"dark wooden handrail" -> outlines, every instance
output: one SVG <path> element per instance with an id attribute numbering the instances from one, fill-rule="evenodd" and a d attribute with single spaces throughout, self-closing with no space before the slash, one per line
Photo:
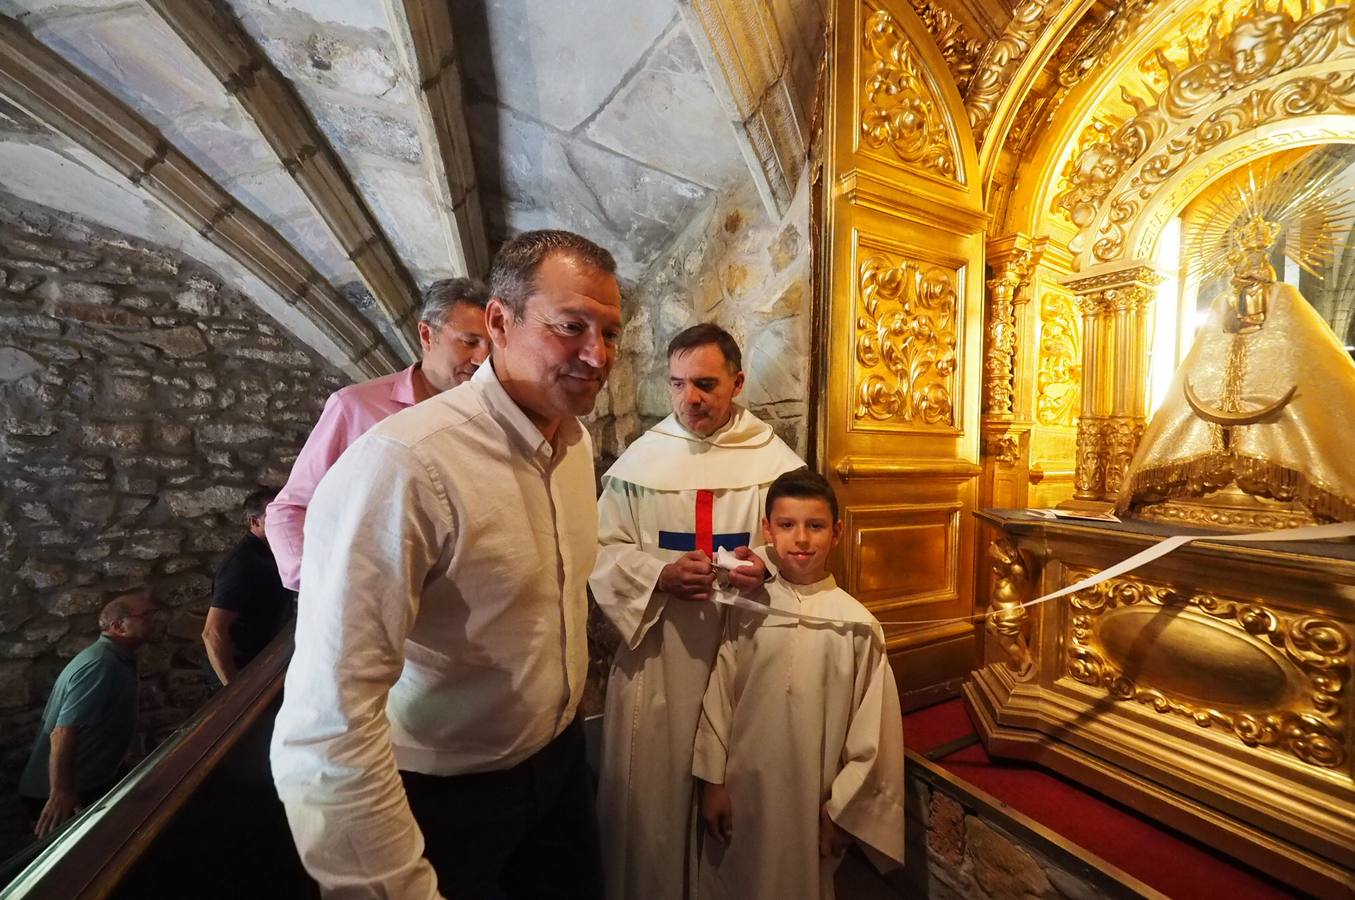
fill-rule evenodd
<path id="1" fill-rule="evenodd" d="M 97 900 L 108 897 L 172 820 L 188 804 L 199 787 L 280 695 L 293 648 L 292 625 L 288 625 L 232 683 L 209 699 L 200 710 L 130 772 L 113 790 L 81 813 L 37 851 L 31 863 L 7 885 L 0 888 L 0 900 L 23 897 L 27 900 Z"/>

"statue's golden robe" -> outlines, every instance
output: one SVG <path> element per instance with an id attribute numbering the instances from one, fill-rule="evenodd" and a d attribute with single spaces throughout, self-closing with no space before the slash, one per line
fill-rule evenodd
<path id="1" fill-rule="evenodd" d="M 1210 316 L 1176 374 L 1166 400 L 1150 421 L 1120 491 L 1117 507 L 1121 513 L 1147 502 L 1176 498 L 1200 498 L 1235 481 L 1245 492 L 1282 501 L 1299 501 L 1319 520 L 1355 520 L 1355 364 L 1325 322 L 1291 284 L 1268 285 L 1264 325 L 1251 333 L 1228 333 L 1221 328 L 1231 297 L 1225 291 L 1212 304 Z M 1226 427 L 1200 418 L 1186 398 L 1187 381 L 1199 398 L 1214 408 L 1223 407 L 1230 377 L 1241 410 L 1259 408 L 1280 398 L 1292 385 L 1298 388 L 1286 406 L 1256 424 Z M 1242 342 L 1241 351 L 1230 372 L 1229 357 L 1233 341 Z"/>

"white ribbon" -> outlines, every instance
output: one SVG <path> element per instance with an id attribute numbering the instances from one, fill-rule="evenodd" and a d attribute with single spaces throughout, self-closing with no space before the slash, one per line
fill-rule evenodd
<path id="1" fill-rule="evenodd" d="M 1243 543 L 1295 542 L 1332 539 L 1355 536 L 1355 522 L 1343 522 L 1247 534 L 1208 534 L 1172 536 L 1097 573 L 1070 585 L 1016 606 L 1005 606 L 975 615 L 931 620 L 879 620 L 881 625 L 929 626 L 982 620 L 993 612 L 1006 612 L 1028 608 L 1084 590 L 1141 567 L 1173 552 L 1188 543 L 1200 541 Z M 864 624 L 774 608 L 716 587 L 713 602 L 766 616 L 779 615 L 812 622 L 831 624 Z M 716 565 L 726 570 L 747 564 L 723 548 L 717 552 Z"/>

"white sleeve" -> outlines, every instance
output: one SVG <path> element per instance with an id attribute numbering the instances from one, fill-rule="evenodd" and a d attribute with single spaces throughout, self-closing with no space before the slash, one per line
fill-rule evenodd
<path id="1" fill-rule="evenodd" d="M 284 701 L 276 720 L 272 749 L 272 770 L 301 858 L 327 897 L 420 900 L 439 896 L 434 871 L 423 857 L 424 839 L 411 813 L 393 755 L 386 709 L 387 694 L 404 667 L 404 642 L 418 613 L 422 583 L 452 538 L 453 516 L 446 494 L 408 447 L 371 434 L 357 441 L 325 475 L 314 495 L 307 516 L 295 652 L 286 677 Z"/>
<path id="2" fill-rule="evenodd" d="M 725 784 L 734 704 L 734 686 L 737 675 L 737 645 L 739 625 L 742 620 L 738 612 L 731 609 L 726 616 L 723 637 L 712 672 L 705 691 L 694 744 L 692 773 L 697 779 L 714 784 Z"/>
<path id="3" fill-rule="evenodd" d="M 602 492 L 598 502 L 599 534 L 598 556 L 589 583 L 597 605 L 617 629 L 628 647 L 634 649 L 662 613 L 667 596 L 655 589 L 665 563 L 641 549 L 636 503 L 638 499 L 627 482 L 610 478 L 604 480 Z"/>

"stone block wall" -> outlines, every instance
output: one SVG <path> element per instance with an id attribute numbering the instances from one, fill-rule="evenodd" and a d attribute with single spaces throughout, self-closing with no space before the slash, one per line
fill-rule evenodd
<path id="1" fill-rule="evenodd" d="M 200 635 L 216 563 L 243 536 L 240 501 L 259 486 L 280 486 L 328 394 L 347 379 L 302 348 L 243 296 L 223 287 L 211 271 L 180 255 L 0 194 L 0 494 L 0 859 L 22 838 L 14 789 L 53 681 L 68 659 L 97 637 L 97 610 L 120 591 L 147 584 L 167 610 L 166 634 L 141 650 L 142 692 L 140 749 L 150 750 L 206 697 Z"/>
<path id="2" fill-rule="evenodd" d="M 887 877 L 899 896 L 931 898 L 935 900 L 1081 900 L 1129 894 L 1116 880 L 1117 870 L 1099 868 L 1099 860 L 1091 855 L 1073 856 L 1068 843 L 1057 843 L 1022 816 L 992 810 L 956 783 L 936 778 L 911 757 L 906 768 L 906 866 Z"/>

